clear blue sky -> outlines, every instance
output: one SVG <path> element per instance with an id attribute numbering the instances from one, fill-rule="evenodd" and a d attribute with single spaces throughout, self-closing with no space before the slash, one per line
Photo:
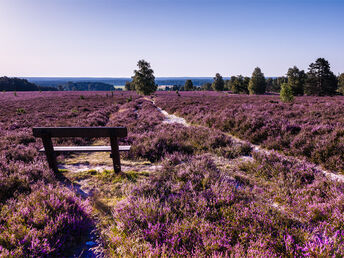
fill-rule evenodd
<path id="1" fill-rule="evenodd" d="M 334 73 L 344 72 L 344 0 L 212 0 L 39 0 L 0 0 L 0 76 L 70 76 L 127 77 L 131 76 L 138 60 L 143 58 L 150 62 L 157 76 L 213 76 L 217 71 L 224 76 L 241 74 L 250 75 L 256 65 L 260 67 L 267 77 L 284 75 L 289 67 L 296 65 L 300 68 L 307 69 L 309 64 L 319 57 L 328 59 Z"/>

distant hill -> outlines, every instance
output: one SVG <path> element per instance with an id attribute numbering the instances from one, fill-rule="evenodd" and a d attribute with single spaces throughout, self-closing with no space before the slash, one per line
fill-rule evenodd
<path id="1" fill-rule="evenodd" d="M 59 86 L 58 87 L 59 90 L 70 91 L 110 91 L 114 90 L 114 86 L 113 85 L 101 82 L 87 82 L 81 81 L 83 82 L 68 82 Z"/>
<path id="2" fill-rule="evenodd" d="M 15 78 L 4 77 L 0 77 L 0 91 L 41 91 L 39 90 L 46 91 L 57 91 L 57 89 L 55 88 L 50 87 L 38 86 L 36 84 L 32 83 L 25 79 Z"/>
<path id="3" fill-rule="evenodd" d="M 128 77 L 129 78 L 103 78 L 81 77 L 22 77 L 28 81 L 36 84 L 42 86 L 57 87 L 61 85 L 67 84 L 69 82 L 99 82 L 119 86 L 124 86 L 127 81 L 132 81 L 132 79 Z M 213 83 L 213 77 L 156 77 L 156 82 L 159 86 L 164 85 L 171 85 L 169 86 L 178 85 L 184 85 L 186 80 L 191 79 L 194 86 L 200 86 L 206 83 Z M 224 77 L 225 80 L 230 79 L 229 77 Z"/>

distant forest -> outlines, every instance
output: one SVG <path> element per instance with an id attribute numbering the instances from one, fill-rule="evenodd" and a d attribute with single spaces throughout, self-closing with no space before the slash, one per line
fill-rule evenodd
<path id="1" fill-rule="evenodd" d="M 58 86 L 58 90 L 63 91 L 110 91 L 114 90 L 114 86 L 106 83 L 98 82 L 69 82 L 65 84 L 63 84 Z"/>
<path id="2" fill-rule="evenodd" d="M 14 78 L 4 77 L 0 77 L 0 91 L 110 91 L 115 90 L 113 85 L 105 83 L 99 82 L 69 82 L 54 87 L 50 86 L 40 86 L 30 82 L 26 79 Z"/>
<path id="3" fill-rule="evenodd" d="M 0 77 L 0 91 L 57 91 L 57 89 L 55 88 L 50 87 L 38 86 L 36 84 L 28 82 L 26 79 L 14 78 L 4 77 Z"/>

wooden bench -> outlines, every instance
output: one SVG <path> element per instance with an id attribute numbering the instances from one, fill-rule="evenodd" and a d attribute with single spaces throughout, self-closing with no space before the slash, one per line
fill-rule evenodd
<path id="1" fill-rule="evenodd" d="M 112 157 L 113 162 L 114 170 L 117 173 L 121 171 L 120 157 L 119 152 L 128 151 L 130 150 L 131 146 L 118 146 L 118 138 L 122 138 L 127 136 L 127 128 L 123 127 L 38 127 L 33 129 L 33 136 L 42 138 L 44 148 L 38 150 L 41 152 L 45 152 L 48 162 L 49 166 L 54 172 L 58 172 L 56 157 L 56 152 L 111 152 L 110 157 Z M 110 137 L 110 146 L 58 146 L 54 147 L 52 141 L 54 137 L 58 138 L 65 137 L 88 137 L 92 138 L 105 137 Z"/>

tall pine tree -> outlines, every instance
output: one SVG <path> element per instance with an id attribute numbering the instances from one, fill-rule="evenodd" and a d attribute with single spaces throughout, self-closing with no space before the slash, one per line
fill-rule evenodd
<path id="1" fill-rule="evenodd" d="M 291 68 L 290 67 L 287 73 L 288 79 L 288 83 L 291 89 L 294 96 L 303 95 L 304 93 L 304 87 L 306 82 L 307 76 L 304 70 L 300 70 L 295 66 Z"/>
<path id="2" fill-rule="evenodd" d="M 338 89 L 337 91 L 343 95 L 344 95 L 344 73 L 343 73 L 339 75 L 338 80 Z"/>
<path id="3" fill-rule="evenodd" d="M 222 77 L 219 73 L 216 73 L 215 77 L 214 78 L 214 82 L 212 84 L 212 88 L 216 91 L 223 91 L 224 89 L 224 81 Z"/>
<path id="4" fill-rule="evenodd" d="M 248 89 L 250 94 L 264 94 L 266 89 L 266 81 L 264 75 L 259 67 L 256 67 L 253 73 L 249 83 Z"/>
<path id="5" fill-rule="evenodd" d="M 184 87 L 185 92 L 186 91 L 190 91 L 194 90 L 194 86 L 193 85 L 192 80 L 186 80 Z"/>
<path id="6" fill-rule="evenodd" d="M 233 93 L 238 94 L 246 94 L 250 93 L 248 91 L 249 78 L 248 77 L 244 77 L 241 75 L 237 76 L 232 76 L 230 82 L 230 88 Z"/>
<path id="7" fill-rule="evenodd" d="M 306 95 L 316 95 L 318 96 L 333 95 L 336 93 L 337 87 L 337 78 L 330 69 L 329 62 L 323 58 L 318 58 L 315 63 L 311 63 L 309 67 L 309 71 L 307 74 L 307 81 L 305 85 L 305 89 L 304 90 Z"/>

